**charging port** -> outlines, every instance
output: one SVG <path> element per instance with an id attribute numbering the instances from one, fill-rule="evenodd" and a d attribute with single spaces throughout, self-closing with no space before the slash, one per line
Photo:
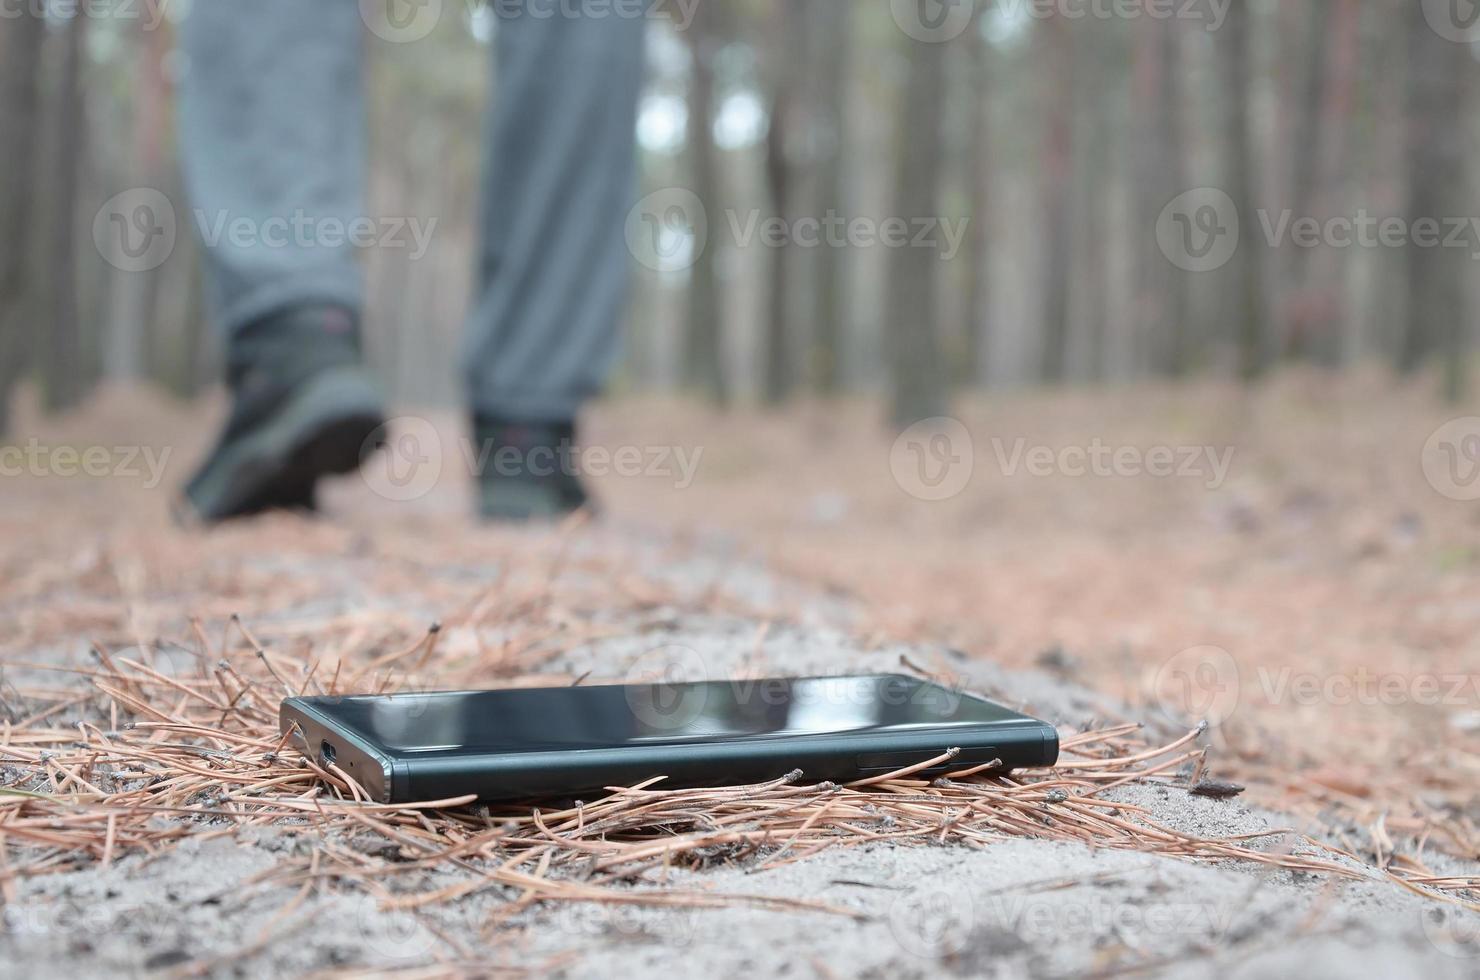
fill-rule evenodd
<path id="1" fill-rule="evenodd" d="M 320 754 L 323 765 L 327 768 L 335 765 L 337 753 L 333 745 L 326 740 L 321 742 Z"/>

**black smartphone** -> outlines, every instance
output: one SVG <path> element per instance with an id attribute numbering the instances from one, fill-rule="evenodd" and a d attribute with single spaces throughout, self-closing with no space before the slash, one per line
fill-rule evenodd
<path id="1" fill-rule="evenodd" d="M 807 781 L 849 781 L 925 762 L 951 749 L 961 750 L 949 763 L 924 772 L 958 771 L 996 761 L 1002 770 L 1053 765 L 1058 757 L 1058 736 L 1053 726 L 959 691 L 900 674 L 868 676 L 716 681 L 285 699 L 279 723 L 307 756 L 341 768 L 382 803 L 430 801 L 474 794 L 487 801 L 577 796 L 665 775 L 664 787 L 737 785 L 771 780 L 799 768 Z"/>

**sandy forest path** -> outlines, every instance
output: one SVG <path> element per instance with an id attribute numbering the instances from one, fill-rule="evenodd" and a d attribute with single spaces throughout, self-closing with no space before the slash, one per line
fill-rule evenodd
<path id="1" fill-rule="evenodd" d="M 1329 697 L 1290 705 L 1270 696 L 1271 663 L 1352 679 L 1361 665 L 1405 679 L 1475 676 L 1476 519 L 1428 487 L 1419 459 L 1440 418 L 1373 419 L 1349 395 L 1337 427 L 1299 396 L 1245 409 L 1236 429 L 1218 392 L 1197 411 L 1169 420 L 1158 405 L 1070 405 L 1097 428 L 1073 428 L 1034 403 L 993 408 L 990 423 L 974 420 L 975 483 L 936 506 L 857 419 L 692 421 L 660 407 L 612 414 L 593 429 L 601 446 L 706 450 L 692 486 L 679 473 L 598 480 L 611 509 L 596 523 L 520 532 L 468 523 L 452 421 L 432 418 L 443 478 L 398 501 L 399 485 L 353 480 L 329 494 L 330 520 L 276 517 L 205 533 L 171 528 L 163 498 L 200 442 L 199 421 L 130 395 L 44 432 L 40 448 L 104 446 L 118 469 L 140 430 L 175 458 L 157 487 L 141 475 L 8 477 L 0 565 L 4 724 L 0 737 L 0 884 L 6 904 L 0 973 L 166 970 L 254 976 L 352 969 L 600 974 L 679 969 L 716 975 L 1308 975 L 1472 976 L 1480 961 L 1475 931 L 1475 701 L 1362 705 Z M 1066 735 L 1068 767 L 1007 784 L 973 777 L 947 787 L 907 779 L 858 791 L 788 784 L 735 795 L 624 797 L 563 812 L 373 811 L 264 744 L 279 691 L 323 687 L 364 690 L 620 681 L 676 661 L 715 677 L 890 671 L 921 672 L 1038 713 Z M 1040 445 L 1234 448 L 1222 483 L 1006 474 L 989 430 Z M 1216 676 L 1185 706 L 1157 687 L 1207 664 Z M 1247 783 L 1243 797 L 1217 800 L 1188 791 L 1206 777 Z M 1329 746 L 1352 731 L 1380 733 L 1375 759 Z M 1187 739 L 1195 707 L 1223 722 Z"/>

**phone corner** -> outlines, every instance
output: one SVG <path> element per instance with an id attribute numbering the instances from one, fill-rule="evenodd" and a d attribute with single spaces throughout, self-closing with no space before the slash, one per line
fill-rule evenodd
<path id="1" fill-rule="evenodd" d="M 1042 734 L 1043 746 L 1042 744 L 1043 757 L 1042 766 L 1051 767 L 1057 764 L 1060 752 L 1060 743 L 1057 731 L 1053 726 L 1045 724 Z"/>
<path id="2" fill-rule="evenodd" d="M 278 712 L 279 732 L 286 736 L 295 725 L 302 729 L 307 716 L 304 707 L 299 698 L 286 698 L 280 702 Z"/>

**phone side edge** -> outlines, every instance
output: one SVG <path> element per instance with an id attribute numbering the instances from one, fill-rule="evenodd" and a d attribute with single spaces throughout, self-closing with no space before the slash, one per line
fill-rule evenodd
<path id="1" fill-rule="evenodd" d="M 993 748 L 1006 770 L 1043 768 L 1057 760 L 1058 737 L 1054 728 L 1041 720 L 1025 718 L 1022 722 L 976 726 L 952 732 L 899 732 L 816 736 L 768 741 L 564 750 L 522 754 L 487 753 L 396 759 L 395 802 L 410 798 L 431 799 L 476 792 L 486 801 L 535 799 L 615 785 L 630 785 L 658 774 L 670 776 L 675 787 L 700 785 L 733 786 L 775 778 L 792 768 L 803 769 L 804 779 L 845 781 L 881 772 L 859 764 L 865 756 L 880 754 L 913 754 L 909 762 L 924 761 L 952 744 L 970 752 Z M 929 773 L 949 771 L 953 764 L 941 764 Z"/>
<path id="2" fill-rule="evenodd" d="M 1058 761 L 1060 753 L 1060 742 L 1056 727 L 1046 722 L 1042 722 L 1043 728 L 1043 758 L 1042 767 L 1047 768 L 1055 766 Z"/>
<path id="3" fill-rule="evenodd" d="M 290 726 L 296 726 L 302 736 L 289 739 L 305 757 L 322 765 L 321 752 L 313 747 L 327 743 L 333 746 L 336 754 L 336 765 L 352 777 L 379 803 L 393 803 L 395 759 L 379 750 L 356 732 L 331 714 L 321 710 L 307 698 L 288 698 L 281 701 L 279 713 L 280 733 L 287 736 Z"/>

